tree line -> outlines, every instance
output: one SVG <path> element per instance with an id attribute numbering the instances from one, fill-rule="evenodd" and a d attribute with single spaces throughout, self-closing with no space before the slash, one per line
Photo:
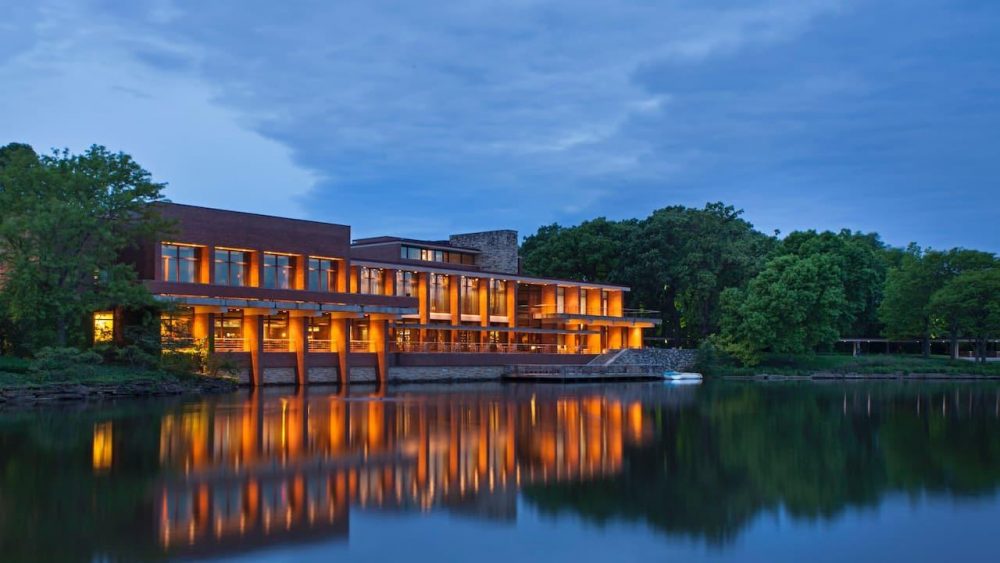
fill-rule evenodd
<path id="1" fill-rule="evenodd" d="M 657 333 L 669 343 L 689 346 L 709 342 L 750 366 L 768 353 L 801 354 L 830 349 L 838 339 L 848 337 L 883 337 L 921 340 L 924 354 L 929 356 L 931 339 L 950 337 L 952 355 L 957 355 L 959 338 L 975 340 L 977 357 L 985 362 L 988 339 L 1000 337 L 1000 262 L 993 253 L 959 248 L 944 251 L 922 248 L 914 244 L 902 249 L 885 244 L 877 233 L 805 231 L 768 235 L 756 230 L 736 208 L 716 201 L 700 209 L 675 205 L 657 210 L 644 219 L 611 220 L 599 218 L 568 227 L 548 224 L 524 239 L 521 248 L 523 268 L 529 274 L 625 284 L 633 289 L 626 297 L 628 307 L 658 311 L 663 322 Z"/>

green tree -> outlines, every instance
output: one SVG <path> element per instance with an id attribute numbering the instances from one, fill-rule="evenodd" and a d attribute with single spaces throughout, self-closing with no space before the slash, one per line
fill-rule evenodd
<path id="1" fill-rule="evenodd" d="M 911 244 L 899 261 L 899 265 L 889 270 L 886 279 L 883 299 L 878 310 L 879 317 L 884 324 L 884 332 L 887 337 L 895 339 L 918 338 L 922 341 L 922 352 L 925 357 L 930 356 L 930 341 L 935 335 L 936 328 L 930 307 L 931 297 L 951 279 L 967 271 L 974 271 L 992 267 L 997 259 L 990 253 L 956 248 L 946 252 L 930 250 L 925 251 L 915 244 Z M 955 331 L 952 331 L 952 354 L 957 350 Z"/>
<path id="2" fill-rule="evenodd" d="M 147 303 L 150 295 L 136 282 L 134 269 L 119 262 L 120 254 L 131 245 L 164 229 L 165 225 L 150 203 L 161 200 L 163 185 L 152 181 L 149 174 L 130 157 L 95 145 L 77 156 L 65 150 L 39 157 L 28 145 L 12 144 L 0 150 L 0 259 L 4 273 L 1 304 L 5 307 L 4 314 L 25 331 L 24 336 L 33 346 L 83 344 L 87 333 L 83 320 L 92 311 L 114 305 L 126 306 Z"/>
<path id="3" fill-rule="evenodd" d="M 586 221 L 575 227 L 563 227 L 556 224 L 541 227 L 536 233 L 525 238 L 520 250 L 524 270 L 536 275 L 596 282 L 622 282 L 623 252 L 634 235 L 637 221 L 610 221 L 602 217 L 590 221 Z"/>
<path id="4" fill-rule="evenodd" d="M 769 261 L 763 271 L 751 281 L 746 289 L 730 288 L 723 293 L 721 338 L 724 348 L 747 365 L 758 363 L 763 352 L 798 354 L 812 352 L 819 346 L 832 344 L 838 337 L 843 312 L 847 306 L 840 269 L 834 258 L 827 254 L 817 254 L 805 257 L 791 255 L 779 256 Z"/>
<path id="5" fill-rule="evenodd" d="M 967 271 L 951 279 L 931 297 L 929 308 L 932 315 L 941 318 L 948 326 L 953 340 L 963 334 L 974 339 L 976 343 L 976 356 L 979 361 L 985 363 L 988 338 L 1000 336 L 1000 267 L 991 269 Z"/>
<path id="6" fill-rule="evenodd" d="M 784 254 L 792 254 L 802 257 L 818 254 L 828 254 L 839 267 L 846 303 L 839 325 L 839 333 L 854 336 L 874 336 L 880 333 L 877 310 L 882 297 L 887 267 L 884 246 L 877 234 L 854 232 L 846 229 L 836 233 L 828 231 L 818 233 L 814 230 L 793 232 L 783 240 L 778 252 Z"/>

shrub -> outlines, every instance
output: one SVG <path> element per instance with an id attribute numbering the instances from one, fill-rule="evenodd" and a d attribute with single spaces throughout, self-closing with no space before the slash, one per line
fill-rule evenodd
<path id="1" fill-rule="evenodd" d="M 102 363 L 103 359 L 98 353 L 90 350 L 81 350 L 74 348 L 44 347 L 36 355 L 35 360 L 30 369 L 35 374 L 41 378 L 53 380 L 64 380 L 74 377 L 84 377 L 93 375 L 98 364 Z"/>

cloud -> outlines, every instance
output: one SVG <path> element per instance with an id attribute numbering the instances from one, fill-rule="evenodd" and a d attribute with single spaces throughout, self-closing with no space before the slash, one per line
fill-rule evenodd
<path id="1" fill-rule="evenodd" d="M 70 130 L 92 138 L 113 128 L 131 152 L 142 151 L 192 203 L 225 202 L 355 225 L 356 235 L 389 233 L 438 237 L 453 231 L 514 227 L 526 231 L 553 221 L 572 222 L 598 215 L 643 216 L 656 207 L 721 199 L 741 207 L 764 229 L 853 226 L 884 231 L 897 244 L 915 238 L 943 245 L 983 239 L 988 223 L 981 204 L 948 210 L 967 232 L 922 227 L 949 196 L 981 203 L 982 178 L 997 176 L 997 64 L 989 56 L 999 9 L 989 2 L 800 0 L 619 2 L 474 0 L 460 3 L 274 2 L 83 0 L 69 8 L 45 2 L 41 10 L 21 9 L 40 31 L 29 56 L 0 41 L 0 54 L 10 53 L 0 72 L 30 90 L 59 90 L 45 98 L 50 107 L 66 107 L 69 76 L 86 84 L 86 104 L 101 99 L 130 111 L 98 121 L 53 111 L 51 125 L 22 123 L 23 131 L 44 130 L 48 139 Z M 25 95 L 4 93 L 22 113 L 38 104 Z M 156 127 L 174 133 L 161 138 L 137 124 L 151 119 L 157 113 Z"/>

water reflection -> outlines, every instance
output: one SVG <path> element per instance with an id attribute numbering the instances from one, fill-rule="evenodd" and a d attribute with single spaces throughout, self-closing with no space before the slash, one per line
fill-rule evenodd
<path id="1" fill-rule="evenodd" d="M 307 392 L 269 391 L 184 403 L 126 403 L 112 408 L 18 413 L 0 416 L 0 551 L 12 560 L 147 559 L 230 554 L 318 539 L 347 541 L 352 513 L 449 511 L 486 521 L 517 523 L 518 497 L 544 513 L 568 513 L 594 522 L 641 521 L 666 538 L 681 536 L 727 547 L 762 512 L 781 510 L 798 519 L 830 520 L 852 506 L 875 506 L 890 492 L 946 494 L 958 499 L 994 493 L 1000 480 L 1000 395 L 996 386 L 874 385 L 711 385 L 676 388 L 655 383 L 603 387 L 501 386 L 418 388 L 380 395 L 313 388 Z"/>

